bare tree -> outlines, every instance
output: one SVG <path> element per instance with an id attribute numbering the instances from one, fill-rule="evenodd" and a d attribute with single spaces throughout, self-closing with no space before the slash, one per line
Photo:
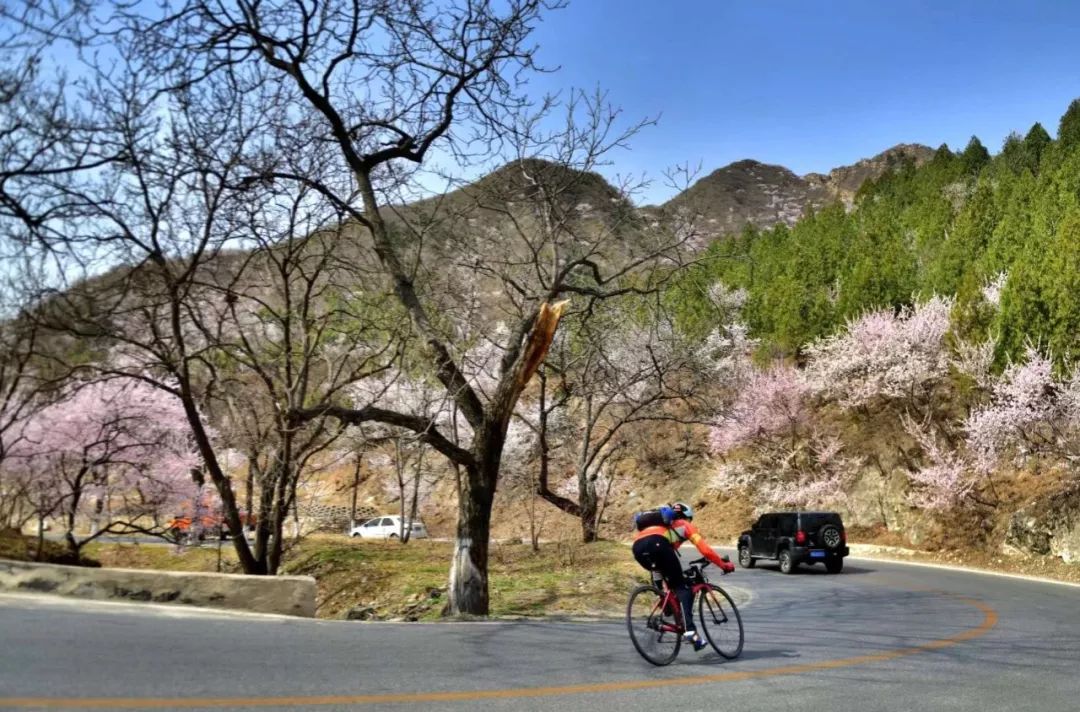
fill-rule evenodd
<path id="1" fill-rule="evenodd" d="M 182 400 L 209 477 L 219 491 L 241 564 L 251 574 L 268 570 L 243 539 L 234 491 L 201 412 L 218 383 L 218 354 L 243 361 L 259 351 L 244 345 L 223 351 L 227 327 L 243 320 L 201 320 L 222 280 L 207 280 L 208 266 L 250 234 L 242 205 L 265 190 L 319 196 L 332 211 L 358 264 L 370 249 L 376 270 L 365 294 L 391 294 L 414 335 L 407 346 L 444 390 L 459 430 L 385 406 L 346 407 L 333 391 L 277 401 L 285 415 L 278 437 L 323 428 L 328 415 L 347 425 L 374 421 L 411 431 L 460 469 L 460 508 L 447 611 L 484 614 L 488 609 L 487 566 L 490 516 L 507 429 L 519 398 L 544 357 L 569 297 L 583 313 L 604 299 L 656 290 L 664 276 L 659 264 L 675 265 L 690 233 L 652 228 L 639 218 L 624 190 L 607 190 L 593 171 L 643 124 L 621 130 L 619 117 L 601 96 L 571 94 L 565 126 L 547 131 L 554 101 L 531 113 L 521 80 L 535 68 L 528 36 L 544 10 L 557 5 L 539 0 L 512 0 L 496 7 L 484 0 L 461 0 L 450 4 L 188 0 L 176 10 L 144 17 L 145 5 L 121 6 L 109 29 L 122 60 L 120 70 L 99 69 L 91 98 L 100 153 L 124 160 L 76 189 L 44 176 L 35 185 L 92 208 L 94 219 L 80 223 L 54 216 L 44 244 L 93 273 L 109 262 L 128 266 L 53 297 L 47 310 L 72 338 L 121 345 L 120 361 L 104 369 L 147 378 Z M 432 184 L 423 166 L 453 164 L 459 177 L 476 168 L 477 157 L 513 161 L 474 192 L 460 192 L 404 210 L 393 207 Z M 454 321 L 463 306 L 462 294 L 445 281 L 452 274 L 500 291 L 465 340 Z M 500 351 L 494 380 L 481 389 L 462 361 L 478 335 Z M 605 202 L 604 219 L 581 207 L 585 196 Z M 251 372 L 266 372 L 266 353 L 244 363 Z M 295 495 L 286 488 L 273 494 L 272 511 Z M 227 307 L 241 290 L 217 290 Z"/>
<path id="2" fill-rule="evenodd" d="M 0 5 L 0 226 L 5 238 L 16 232 L 23 238 L 47 233 L 55 218 L 83 214 L 85 207 L 75 194 L 51 189 L 57 184 L 70 184 L 88 171 L 100 169 L 118 158 L 117 152 L 96 142 L 92 121 L 68 101 L 68 95 L 75 91 L 62 72 L 44 61 L 47 55 L 62 50 L 74 52 L 88 43 L 87 19 L 91 9 L 87 3 L 64 0 L 17 0 Z"/>
<path id="3" fill-rule="evenodd" d="M 42 499 L 23 489 L 25 482 L 4 470 L 5 453 L 20 440 L 20 429 L 48 383 L 57 379 L 34 357 L 41 338 L 40 331 L 24 312 L 34 297 L 30 288 L 40 277 L 24 251 L 24 244 L 47 229 L 51 217 L 78 211 L 78 206 L 42 183 L 67 182 L 84 171 L 100 168 L 112 157 L 95 151 L 82 117 L 68 108 L 63 96 L 68 87 L 62 75 L 46 75 L 44 56 L 60 47 L 77 47 L 83 42 L 78 29 L 89 8 L 77 2 L 18 0 L 0 5 L 0 258 L 6 267 L 0 281 L 0 521 L 20 526 L 42 508 L 31 505 Z"/>
<path id="4" fill-rule="evenodd" d="M 547 464 L 549 458 L 538 458 L 543 449 L 540 439 L 547 429 L 531 418 L 531 414 L 522 415 L 519 411 L 508 432 L 507 445 L 504 452 L 502 478 L 505 491 L 524 506 L 528 522 L 530 546 L 537 553 L 546 520 L 546 511 L 538 492 L 539 479 L 541 475 L 540 463 Z M 542 385 L 546 367 L 542 367 L 538 373 Z M 541 421 L 544 417 L 543 402 L 541 398 Z M 540 393 L 544 390 L 541 384 Z"/>
<path id="5" fill-rule="evenodd" d="M 548 394 L 548 378 L 541 380 L 540 404 L 545 410 L 538 422 L 541 465 L 537 491 L 546 501 L 581 519 L 583 542 L 596 541 L 604 506 L 614 478 L 613 466 L 637 438 L 648 437 L 642 425 L 664 421 L 707 423 L 710 411 L 706 394 L 709 355 L 679 336 L 658 308 L 638 301 L 620 304 L 608 303 L 584 320 L 573 324 L 549 355 L 547 369 L 556 376 L 554 389 Z M 571 485 L 575 499 L 556 492 L 550 482 L 548 461 L 554 449 L 563 448 L 573 463 L 576 481 Z M 551 429 L 551 418 L 562 409 L 570 427 Z"/>
<path id="6" fill-rule="evenodd" d="M 472 430 L 470 447 L 459 446 L 428 422 L 383 409 L 347 409 L 330 403 L 295 411 L 296 422 L 332 414 L 349 423 L 377 420 L 411 430 L 463 469 L 462 496 L 448 607 L 451 612 L 486 613 L 488 605 L 486 573 L 489 519 L 505 431 L 518 396 L 543 357 L 562 310 L 551 303 L 568 293 L 580 270 L 590 270 L 593 292 L 610 287 L 611 282 L 588 257 L 557 264 L 552 279 L 528 295 L 528 314 L 508 330 L 499 386 L 486 404 L 461 372 L 445 327 L 432 317 L 433 303 L 425 300 L 407 256 L 421 252 L 416 233 L 394 231 L 387 217 L 385 197 L 436 151 L 465 161 L 473 150 L 488 155 L 507 127 L 503 118 L 526 104 L 513 73 L 533 69 L 533 50 L 524 43 L 545 4 L 539 0 L 513 0 L 498 9 L 481 0 L 434 6 L 424 2 L 326 5 L 285 2 L 213 2 L 193 0 L 165 19 L 130 18 L 129 27 L 141 37 L 162 74 L 181 72 L 178 83 L 200 81 L 215 86 L 251 83 L 255 77 L 275 88 L 274 102 L 258 108 L 274 117 L 273 152 L 265 154 L 257 180 L 296 181 L 320 191 L 365 231 L 391 289 L 412 322 L 433 371 Z M 293 156 L 312 154 L 327 145 L 334 150 L 316 165 L 298 165 Z"/>
<path id="7" fill-rule="evenodd" d="M 406 436 L 400 435 L 394 439 L 394 483 L 400 511 L 399 541 L 404 544 L 410 540 L 413 523 L 417 521 L 421 501 L 429 496 L 434 482 L 433 474 L 424 470 L 424 459 L 427 448 L 416 441 L 415 436 Z"/>
<path id="8" fill-rule="evenodd" d="M 279 568 L 283 546 L 282 523 L 296 507 L 297 489 L 304 471 L 318 457 L 326 454 L 343 432 L 342 424 L 321 417 L 298 423 L 290 414 L 312 403 L 343 401 L 358 382 L 383 372 L 395 361 L 400 319 L 390 304 L 363 291 L 362 257 L 343 258 L 340 245 L 345 227 L 338 214 L 325 208 L 325 201 L 302 186 L 291 194 L 274 190 L 249 191 L 239 231 L 249 251 L 204 271 L 196 283 L 206 296 L 203 307 L 190 317 L 222 363 L 216 373 L 220 385 L 210 394 L 211 402 L 223 396 L 233 417 L 248 422 L 249 466 L 259 497 L 255 512 L 255 558 L 272 574 Z"/>

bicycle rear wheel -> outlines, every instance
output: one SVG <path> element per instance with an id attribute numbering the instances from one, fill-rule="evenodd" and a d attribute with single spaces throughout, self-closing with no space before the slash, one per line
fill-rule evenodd
<path id="1" fill-rule="evenodd" d="M 670 664 L 677 657 L 681 644 L 681 637 L 674 617 L 670 615 L 665 616 L 662 610 L 663 594 L 656 588 L 650 585 L 641 585 L 631 593 L 627 609 L 627 626 L 634 646 L 641 656 L 653 665 L 662 666 Z"/>
<path id="2" fill-rule="evenodd" d="M 727 659 L 734 659 L 742 652 L 744 641 L 744 631 L 741 617 L 735 604 L 726 591 L 714 584 L 709 584 L 709 588 L 700 592 L 698 604 L 700 622 L 706 638 L 719 655 Z"/>

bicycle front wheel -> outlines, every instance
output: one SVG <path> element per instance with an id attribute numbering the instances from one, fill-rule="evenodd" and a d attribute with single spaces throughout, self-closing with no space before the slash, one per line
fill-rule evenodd
<path id="1" fill-rule="evenodd" d="M 627 627 L 634 646 L 641 656 L 653 665 L 662 666 L 670 664 L 677 657 L 681 644 L 681 636 L 673 616 L 664 614 L 662 607 L 663 595 L 656 587 L 649 585 L 641 585 L 631 593 L 627 610 Z"/>
<path id="2" fill-rule="evenodd" d="M 725 659 L 733 659 L 739 656 L 743 648 L 744 640 L 744 629 L 738 609 L 728 593 L 714 583 L 700 593 L 698 604 L 700 622 L 706 638 L 715 651 Z"/>

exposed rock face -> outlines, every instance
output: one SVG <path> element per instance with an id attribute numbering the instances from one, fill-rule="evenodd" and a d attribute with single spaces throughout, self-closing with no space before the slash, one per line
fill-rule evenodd
<path id="1" fill-rule="evenodd" d="M 812 173 L 801 177 L 784 167 L 747 160 L 738 161 L 713 172 L 661 207 L 666 211 L 688 211 L 703 217 L 703 230 L 715 235 L 740 231 L 747 223 L 759 228 L 768 228 L 781 223 L 792 225 L 810 208 L 819 208 L 827 204 L 839 201 L 850 207 L 858 190 L 866 181 L 880 176 L 909 160 L 919 165 L 930 159 L 934 152 L 928 147 L 915 144 L 901 144 L 871 158 L 831 170 L 827 175 Z"/>
<path id="2" fill-rule="evenodd" d="M 811 173 L 802 178 L 810 184 L 820 183 L 831 200 L 840 200 L 850 207 L 853 203 L 856 193 L 867 180 L 875 179 L 907 161 L 911 161 L 916 165 L 921 165 L 933 158 L 934 150 L 926 146 L 918 144 L 899 144 L 871 158 L 861 160 L 852 165 L 835 168 L 825 175 Z"/>
<path id="3" fill-rule="evenodd" d="M 1061 492 L 1034 500 L 1012 515 L 1005 539 L 1005 545 L 1033 554 L 1058 556 L 1067 563 L 1080 563 L 1080 482 Z"/>
<path id="4" fill-rule="evenodd" d="M 846 503 L 838 508 L 848 526 L 871 526 L 882 525 L 888 530 L 901 533 L 915 547 L 924 546 L 936 528 L 934 517 L 911 504 L 909 496 L 910 486 L 902 468 L 894 467 L 886 475 L 876 468 L 867 468 L 860 472 L 853 485 L 846 493 Z"/>

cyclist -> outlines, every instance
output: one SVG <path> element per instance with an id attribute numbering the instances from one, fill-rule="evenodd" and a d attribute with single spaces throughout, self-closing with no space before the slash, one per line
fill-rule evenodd
<path id="1" fill-rule="evenodd" d="M 634 557 L 643 568 L 660 573 L 669 587 L 677 596 L 682 610 L 684 626 L 684 640 L 691 642 L 696 652 L 707 644 L 697 633 L 692 613 L 693 593 L 685 579 L 682 564 L 677 551 L 684 541 L 690 541 L 703 556 L 726 573 L 734 571 L 734 565 L 722 559 L 707 543 L 692 523 L 694 511 L 687 503 L 677 502 L 668 506 L 672 511 L 670 523 L 647 526 L 637 533 L 633 546 Z"/>

